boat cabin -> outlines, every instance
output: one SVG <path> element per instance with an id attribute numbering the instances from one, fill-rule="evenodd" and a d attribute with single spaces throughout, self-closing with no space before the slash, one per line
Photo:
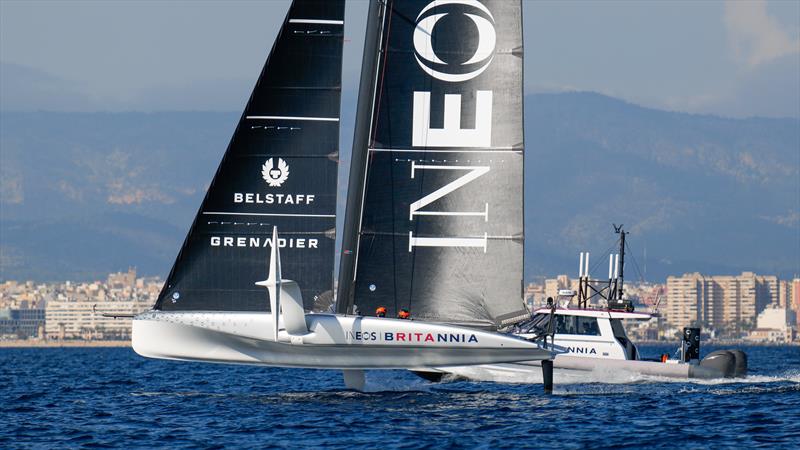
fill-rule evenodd
<path id="1" fill-rule="evenodd" d="M 629 360 L 639 360 L 637 347 L 628 339 L 621 320 L 650 320 L 652 314 L 604 309 L 558 307 L 554 312 L 554 344 L 565 351 L 565 355 L 572 356 Z M 534 311 L 530 320 L 517 324 L 512 332 L 516 335 L 528 339 L 545 334 L 550 330 L 551 308 L 541 308 Z"/>

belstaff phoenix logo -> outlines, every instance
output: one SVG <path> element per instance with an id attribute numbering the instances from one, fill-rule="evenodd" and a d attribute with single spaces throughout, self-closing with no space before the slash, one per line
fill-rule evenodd
<path id="1" fill-rule="evenodd" d="M 423 8 L 416 20 L 416 26 L 413 36 L 415 51 L 415 58 L 421 68 L 431 76 L 440 80 L 450 82 L 461 82 L 469 80 L 481 74 L 489 65 L 493 59 L 496 42 L 496 34 L 494 26 L 494 19 L 487 7 L 475 0 L 435 0 Z M 460 63 L 456 62 L 446 62 L 437 55 L 433 47 L 434 37 L 434 29 L 441 19 L 448 15 L 452 12 L 459 13 L 472 21 L 477 28 L 478 38 L 475 53 L 466 61 Z M 455 5 L 461 6 L 456 10 Z"/>
<path id="2" fill-rule="evenodd" d="M 274 159 L 270 158 L 263 164 L 261 173 L 263 178 L 270 187 L 279 187 L 287 180 L 290 173 L 288 164 L 282 159 L 278 158 L 277 169 L 274 165 Z"/>

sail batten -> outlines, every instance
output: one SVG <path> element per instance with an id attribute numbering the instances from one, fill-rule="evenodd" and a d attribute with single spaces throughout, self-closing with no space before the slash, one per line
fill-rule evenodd
<path id="1" fill-rule="evenodd" d="M 395 315 L 399 309 L 409 309 L 417 319 L 498 327 L 527 314 L 522 301 L 523 214 L 522 51 L 521 4 L 517 1 L 496 0 L 474 1 L 389 0 L 372 4 L 369 27 L 380 36 L 378 46 L 365 47 L 365 67 L 359 99 L 359 120 L 368 121 L 369 133 L 355 134 L 350 187 L 343 248 L 338 305 L 339 312 L 349 312 L 354 305 L 367 314 L 382 305 Z"/>
<path id="2" fill-rule="evenodd" d="M 265 120 L 288 121 L 327 121 L 338 122 L 340 118 L 336 117 L 320 117 L 306 116 L 302 117 L 296 116 L 246 116 L 245 118 L 249 120 Z"/>
<path id="3" fill-rule="evenodd" d="M 264 289 L 253 288 L 253 283 L 264 278 L 269 252 L 273 244 L 272 229 L 278 227 L 284 275 L 298 283 L 307 309 L 325 309 L 332 300 L 334 244 L 336 235 L 329 232 L 335 228 L 338 160 L 330 156 L 338 154 L 344 8 L 344 0 L 294 0 L 209 188 L 156 304 L 155 309 L 174 311 L 270 311 Z"/>
<path id="4" fill-rule="evenodd" d="M 497 153 L 504 152 L 522 154 L 523 150 L 513 147 L 486 147 L 488 148 L 476 149 L 442 148 L 432 149 L 399 148 L 371 148 L 367 150 L 370 152 L 378 152 L 415 153 L 491 153 L 495 152 Z"/>

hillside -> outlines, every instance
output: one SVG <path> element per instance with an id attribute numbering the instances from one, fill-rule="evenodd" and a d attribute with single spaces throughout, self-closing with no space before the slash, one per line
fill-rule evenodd
<path id="1" fill-rule="evenodd" d="M 746 270 L 790 276 L 800 271 L 800 121 L 794 119 L 729 119 L 646 109 L 595 93 L 534 94 L 526 97 L 526 276 L 576 272 L 578 251 L 587 249 L 598 255 L 613 243 L 612 222 L 626 224 L 633 252 L 628 274 L 630 279 L 634 265 L 645 271 L 645 249 L 647 278 L 658 280 L 669 274 L 696 270 L 715 274 Z M 145 275 L 166 275 L 238 118 L 238 113 L 194 112 L 154 113 L 5 113 L 0 114 L 0 279 L 52 280 L 101 278 L 110 271 L 136 266 Z M 343 120 L 343 149 L 348 149 L 353 119 Z"/>
<path id="2" fill-rule="evenodd" d="M 526 99 L 526 197 L 527 274 L 577 273 L 577 253 L 583 249 L 602 254 L 614 240 L 611 222 L 624 223 L 631 234 L 630 243 L 639 266 L 644 266 L 644 251 L 646 247 L 648 278 L 663 279 L 666 275 L 687 272 L 728 273 L 746 270 L 790 276 L 800 272 L 800 122 L 796 119 L 729 119 L 646 109 L 595 93 L 535 95 Z"/>

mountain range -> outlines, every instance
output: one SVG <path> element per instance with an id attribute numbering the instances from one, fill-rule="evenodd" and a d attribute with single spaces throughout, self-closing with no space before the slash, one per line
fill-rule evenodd
<path id="1" fill-rule="evenodd" d="M 626 277 L 662 281 L 667 275 L 695 271 L 717 275 L 750 271 L 789 278 L 800 273 L 800 119 L 733 119 L 649 109 L 595 93 L 528 94 L 525 99 L 525 185 L 526 278 L 577 272 L 578 251 L 591 251 L 594 274 L 603 275 L 604 254 L 616 241 L 611 223 L 623 224 L 630 233 Z M 89 280 L 104 278 L 107 273 L 135 266 L 142 275 L 166 275 L 233 131 L 240 114 L 224 112 L 92 113 L 0 112 L 0 279 Z M 342 121 L 342 167 L 340 171 L 340 196 L 343 200 L 353 118 L 346 111 Z"/>

